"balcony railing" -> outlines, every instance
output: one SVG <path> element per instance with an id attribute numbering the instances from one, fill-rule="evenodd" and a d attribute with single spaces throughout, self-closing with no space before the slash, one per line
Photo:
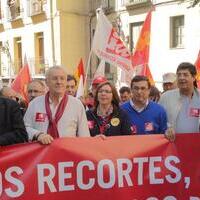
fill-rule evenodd
<path id="1" fill-rule="evenodd" d="M 127 6 L 132 6 L 140 4 L 145 4 L 150 2 L 150 0 L 124 0 L 124 5 Z"/>
<path id="2" fill-rule="evenodd" d="M 28 61 L 29 68 L 32 73 L 34 72 L 33 76 L 34 75 L 44 75 L 46 71 L 49 67 L 48 60 L 46 59 L 41 59 L 29 58 Z M 11 63 L 13 74 L 18 74 L 19 70 L 23 67 L 23 63 L 19 60 L 15 60 Z M 4 74 L 5 76 L 5 74 L 9 76 L 9 70 L 7 64 L 5 66 L 2 62 L 1 70 L 2 74 Z"/>
<path id="3" fill-rule="evenodd" d="M 120 6 L 127 6 L 125 5 L 129 4 L 130 0 L 121 0 L 120 2 Z"/>
<path id="4" fill-rule="evenodd" d="M 106 10 L 110 9 L 114 7 L 115 6 L 111 4 L 110 0 L 91 0 L 90 3 L 90 10 L 91 12 L 95 12 L 97 8 L 103 7 L 101 8 L 105 10 Z"/>
<path id="5" fill-rule="evenodd" d="M 33 58 L 30 58 L 29 61 L 30 67 L 33 68 L 34 68 L 35 74 L 36 75 L 44 75 L 46 71 L 49 67 L 49 64 L 47 59 L 41 58 L 37 59 Z"/>

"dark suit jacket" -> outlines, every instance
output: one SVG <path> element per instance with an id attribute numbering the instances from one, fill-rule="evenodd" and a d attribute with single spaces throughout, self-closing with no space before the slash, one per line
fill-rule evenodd
<path id="1" fill-rule="evenodd" d="M 12 100 L 6 98 L 0 97 L 0 146 L 2 146 L 19 143 L 26 142 L 28 139 L 27 133 L 25 128 L 22 115 L 18 103 Z"/>

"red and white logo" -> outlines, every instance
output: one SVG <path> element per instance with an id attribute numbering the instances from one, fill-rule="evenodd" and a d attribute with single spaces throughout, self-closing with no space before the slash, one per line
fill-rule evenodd
<path id="1" fill-rule="evenodd" d="M 132 125 L 131 128 L 132 134 L 136 134 L 137 132 L 137 126 L 136 125 Z"/>
<path id="2" fill-rule="evenodd" d="M 151 122 L 146 122 L 145 125 L 145 131 L 153 131 L 154 130 L 153 123 Z"/>
<path id="3" fill-rule="evenodd" d="M 127 59 L 130 59 L 130 54 L 127 49 L 125 45 L 124 45 L 117 32 L 114 28 L 112 28 L 107 44 L 106 51 L 109 53 L 120 56 Z"/>
<path id="4" fill-rule="evenodd" d="M 37 122 L 45 122 L 46 114 L 44 113 L 36 113 L 35 120 Z"/>
<path id="5" fill-rule="evenodd" d="M 88 125 L 89 129 L 90 129 L 94 128 L 94 121 L 88 121 Z"/>
<path id="6" fill-rule="evenodd" d="M 190 108 L 190 116 L 193 117 L 199 117 L 200 115 L 200 109 L 198 108 Z"/>

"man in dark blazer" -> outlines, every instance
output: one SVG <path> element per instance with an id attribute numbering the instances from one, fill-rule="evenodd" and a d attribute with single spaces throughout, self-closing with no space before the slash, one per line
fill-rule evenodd
<path id="1" fill-rule="evenodd" d="M 23 119 L 19 106 L 19 104 L 13 100 L 2 97 L 0 97 L 0 146 L 10 145 L 13 144 L 26 142 L 28 139 L 27 133 L 24 124 Z"/>

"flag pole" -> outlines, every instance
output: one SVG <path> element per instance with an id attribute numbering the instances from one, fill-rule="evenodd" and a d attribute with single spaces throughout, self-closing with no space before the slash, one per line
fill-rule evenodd
<path id="1" fill-rule="evenodd" d="M 84 88 L 85 88 L 87 80 L 88 74 L 90 68 L 90 64 L 92 52 L 92 50 L 91 48 L 89 55 L 87 63 L 86 71 L 84 83 Z"/>
<path id="2" fill-rule="evenodd" d="M 86 74 L 84 83 L 84 87 L 85 89 L 87 79 L 90 66 L 91 57 L 92 53 L 92 47 L 89 54 L 87 65 L 86 72 Z M 101 13 L 102 9 L 102 5 L 101 7 L 96 9 L 96 13 L 97 19 L 98 21 L 98 15 L 100 11 Z"/>

